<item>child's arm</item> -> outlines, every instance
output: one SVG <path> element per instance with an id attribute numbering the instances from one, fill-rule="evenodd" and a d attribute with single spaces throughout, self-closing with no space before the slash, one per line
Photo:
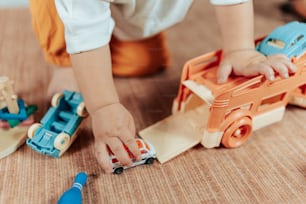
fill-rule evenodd
<path id="1" fill-rule="evenodd" d="M 253 24 L 253 3 L 251 0 L 244 3 L 229 5 L 216 5 L 215 9 L 221 32 L 223 46 L 224 58 L 218 70 L 218 82 L 222 83 L 226 81 L 228 77 L 232 72 L 237 75 L 252 76 L 260 74 L 264 74 L 267 79 L 272 80 L 274 79 L 274 73 L 277 72 L 284 78 L 288 78 L 288 72 L 295 72 L 295 67 L 285 55 L 279 55 L 271 56 L 267 58 L 255 50 Z"/>
<path id="2" fill-rule="evenodd" d="M 108 44 L 114 27 L 114 22 L 111 16 L 110 5 L 107 1 L 90 1 L 76 0 L 72 1 L 62 0 L 55 0 L 56 8 L 61 19 L 65 27 L 65 35 L 67 50 L 71 57 L 71 61 L 78 85 L 83 96 L 88 110 L 92 119 L 92 126 L 95 139 L 95 150 L 97 159 L 106 173 L 112 173 L 112 167 L 107 149 L 107 144 L 119 160 L 122 165 L 130 165 L 131 161 L 122 144 L 123 142 L 138 160 L 140 156 L 135 139 L 135 128 L 133 118 L 127 109 L 119 102 L 119 98 L 116 91 L 112 75 L 112 69 L 110 52 Z"/>
<path id="3" fill-rule="evenodd" d="M 135 128 L 133 118 L 129 112 L 120 102 L 114 85 L 111 68 L 111 60 L 109 46 L 107 45 L 100 48 L 89 51 L 76 54 L 71 54 L 71 59 L 75 75 L 80 89 L 84 97 L 85 102 L 92 119 L 92 126 L 95 138 L 95 142 L 96 156 L 103 169 L 108 173 L 112 173 L 112 167 L 110 163 L 109 156 L 106 145 L 108 145 L 119 160 L 123 166 L 131 164 L 131 160 L 123 147 L 122 141 L 139 160 L 140 155 L 135 140 Z"/>

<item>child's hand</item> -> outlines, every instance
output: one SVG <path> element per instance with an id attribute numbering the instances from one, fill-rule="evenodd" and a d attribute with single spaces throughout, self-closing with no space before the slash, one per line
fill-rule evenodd
<path id="1" fill-rule="evenodd" d="M 92 124 L 93 132 L 95 136 L 95 146 L 96 156 L 98 161 L 106 173 L 112 173 L 112 166 L 110 162 L 109 154 L 107 149 L 107 145 L 118 159 L 123 166 L 129 165 L 133 164 L 131 160 L 123 146 L 123 142 L 135 157 L 138 161 L 140 158 L 140 154 L 135 139 L 135 127 L 134 122 L 132 116 L 129 112 L 122 104 L 118 103 L 114 103 L 99 109 L 92 114 Z"/>
<path id="2" fill-rule="evenodd" d="M 277 54 L 279 55 L 273 55 L 266 57 L 257 51 L 252 49 L 242 50 L 230 52 L 225 55 L 223 61 L 222 61 L 218 70 L 218 83 L 222 83 L 226 82 L 230 74 L 233 73 L 237 75 L 249 76 L 253 76 L 257 75 L 262 74 L 269 80 L 274 80 L 275 72 L 279 73 L 280 76 L 284 78 L 288 78 L 290 73 L 296 71 L 296 68 L 285 55 Z"/>

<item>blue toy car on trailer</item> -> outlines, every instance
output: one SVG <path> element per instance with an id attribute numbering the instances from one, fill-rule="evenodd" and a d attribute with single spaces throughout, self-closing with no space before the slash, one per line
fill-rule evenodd
<path id="1" fill-rule="evenodd" d="M 40 153 L 58 158 L 66 151 L 77 137 L 76 133 L 78 128 L 84 117 L 88 116 L 81 94 L 77 92 L 65 91 L 63 93 L 59 93 L 54 95 L 51 102 L 52 107 L 50 107 L 48 111 L 44 116 L 40 122 L 32 125 L 28 130 L 28 138 L 26 142 L 32 149 Z"/>
<path id="2" fill-rule="evenodd" d="M 283 54 L 294 60 L 300 56 L 305 53 L 306 47 L 306 23 L 301 22 L 293 21 L 277 28 L 270 33 L 257 47 L 257 50 L 267 56 L 274 54 Z"/>

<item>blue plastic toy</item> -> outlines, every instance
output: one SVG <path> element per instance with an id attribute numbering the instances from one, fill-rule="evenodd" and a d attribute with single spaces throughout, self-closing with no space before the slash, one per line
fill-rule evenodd
<path id="1" fill-rule="evenodd" d="M 77 130 L 84 117 L 86 117 L 88 113 L 87 113 L 83 99 L 80 93 L 68 91 L 64 91 L 63 93 L 59 93 L 54 95 L 51 103 L 52 105 L 44 116 L 39 123 L 33 124 L 28 130 L 28 137 L 26 144 L 36 151 L 40 153 L 58 158 L 66 151 L 77 137 Z"/>
<path id="2" fill-rule="evenodd" d="M 274 54 L 283 54 L 291 58 L 297 58 L 303 54 L 304 54 L 306 46 L 306 23 L 301 22 L 293 21 L 277 28 L 270 33 L 257 47 L 257 50 L 267 56 Z"/>
<path id="3" fill-rule="evenodd" d="M 29 105 L 25 107 L 26 112 L 27 116 L 28 117 L 24 120 L 10 119 L 6 121 L 11 128 L 13 128 L 17 126 L 27 119 L 33 114 L 37 111 L 37 106 L 35 105 Z"/>
<path id="4" fill-rule="evenodd" d="M 7 120 L 13 119 L 18 120 L 23 120 L 27 119 L 28 116 L 26 110 L 24 103 L 25 102 L 21 99 L 18 99 L 17 103 L 19 108 L 19 113 L 15 114 L 14 113 L 10 113 L 7 107 L 0 109 L 0 119 Z"/>
<path id="5" fill-rule="evenodd" d="M 14 91 L 13 85 L 13 81 L 11 81 L 8 77 L 4 76 L 0 76 L 0 129 L 5 129 L 14 128 L 14 127 L 19 125 L 20 123 L 22 126 L 27 125 L 25 124 L 29 125 L 33 123 L 33 119 L 28 117 L 31 116 L 37 109 L 37 107 L 33 105 L 28 106 L 25 103 L 22 99 L 18 99 L 18 98 Z"/>
<path id="6" fill-rule="evenodd" d="M 81 191 L 87 180 L 87 175 L 85 174 L 87 173 L 81 172 L 77 174 L 74 180 L 74 182 L 71 188 L 64 192 L 58 201 L 58 203 L 56 204 L 82 204 L 82 193 Z"/>

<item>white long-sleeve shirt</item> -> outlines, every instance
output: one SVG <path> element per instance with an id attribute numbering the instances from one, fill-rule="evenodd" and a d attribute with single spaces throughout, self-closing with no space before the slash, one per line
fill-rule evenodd
<path id="1" fill-rule="evenodd" d="M 214 5 L 230 5 L 242 3 L 249 1 L 247 0 L 210 0 L 210 2 Z"/>
<path id="2" fill-rule="evenodd" d="M 55 0 L 57 10 L 60 17 L 64 24 L 65 30 L 65 38 L 68 53 L 72 54 L 90 50 L 106 45 L 110 40 L 112 34 L 123 40 L 135 40 L 145 38 L 156 34 L 182 20 L 192 4 L 192 0 Z M 209 0 L 213 5 L 225 5 L 242 3 L 249 0 Z"/>

